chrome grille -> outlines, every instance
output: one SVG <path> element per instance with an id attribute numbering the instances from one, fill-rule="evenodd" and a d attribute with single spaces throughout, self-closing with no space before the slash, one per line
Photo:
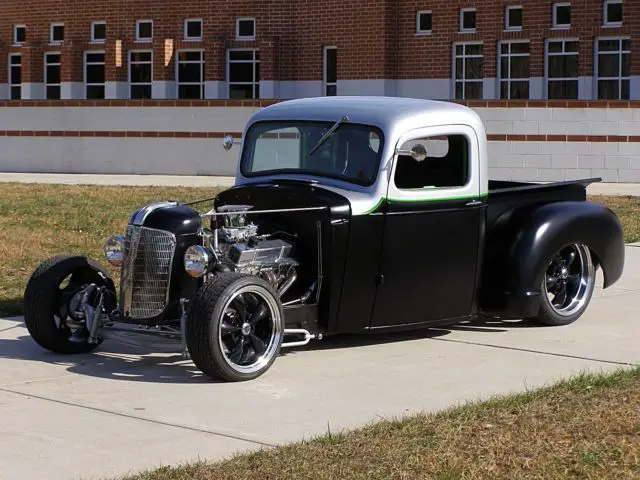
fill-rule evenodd
<path id="1" fill-rule="evenodd" d="M 125 238 L 125 259 L 122 267 L 120 300 L 122 314 L 133 319 L 148 319 L 160 315 L 166 307 L 168 300 L 173 259 L 176 245 L 176 239 L 172 233 L 164 231 L 135 226 L 128 226 Z"/>

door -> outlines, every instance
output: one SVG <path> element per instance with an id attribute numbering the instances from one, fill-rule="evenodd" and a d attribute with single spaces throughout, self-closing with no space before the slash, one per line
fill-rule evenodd
<path id="1" fill-rule="evenodd" d="M 372 329 L 433 322 L 467 316 L 471 313 L 476 285 L 481 230 L 485 208 L 484 196 L 480 186 L 481 162 L 479 144 L 474 130 L 463 126 L 425 128 L 401 139 L 399 144 L 404 151 L 418 142 L 427 147 L 427 158 L 420 163 L 409 156 L 397 156 L 391 171 L 382 238 L 383 243 L 380 264 L 380 278 L 375 300 L 371 323 Z"/>

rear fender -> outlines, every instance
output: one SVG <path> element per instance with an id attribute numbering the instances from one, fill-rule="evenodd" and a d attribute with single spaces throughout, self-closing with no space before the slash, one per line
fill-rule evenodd
<path id="1" fill-rule="evenodd" d="M 554 254 L 566 245 L 577 243 L 585 244 L 591 250 L 594 263 L 602 268 L 604 276 L 604 288 L 608 288 L 616 282 L 622 274 L 625 255 L 623 229 L 618 217 L 608 208 L 602 205 L 587 201 L 567 201 L 546 204 L 535 208 L 519 218 L 520 222 L 516 227 L 512 245 L 507 251 L 505 266 L 507 267 L 506 286 L 510 294 L 523 295 L 540 295 L 540 288 L 546 265 Z"/>

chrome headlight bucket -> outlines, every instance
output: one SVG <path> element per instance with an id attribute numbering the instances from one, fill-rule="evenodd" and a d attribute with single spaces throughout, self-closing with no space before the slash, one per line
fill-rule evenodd
<path id="1" fill-rule="evenodd" d="M 124 260 L 125 240 L 123 236 L 115 235 L 108 238 L 104 246 L 104 254 L 107 261 L 110 264 L 117 267 L 121 266 Z"/>
<path id="2" fill-rule="evenodd" d="M 197 278 L 204 276 L 208 271 L 214 260 L 213 253 L 208 249 L 200 245 L 194 245 L 187 248 L 187 249 L 184 255 L 184 267 L 186 272 L 192 277 Z"/>

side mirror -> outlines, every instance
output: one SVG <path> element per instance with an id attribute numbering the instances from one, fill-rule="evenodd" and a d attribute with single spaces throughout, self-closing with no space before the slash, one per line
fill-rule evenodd
<path id="1" fill-rule="evenodd" d="M 422 144 L 416 144 L 409 150 L 399 150 L 396 152 L 400 155 L 406 155 L 411 157 L 414 161 L 419 162 L 423 162 L 427 157 L 427 151 L 426 147 Z"/>
<path id="2" fill-rule="evenodd" d="M 232 149 L 234 144 L 236 143 L 231 135 L 226 135 L 223 140 L 223 148 L 227 151 L 231 150 Z"/>

